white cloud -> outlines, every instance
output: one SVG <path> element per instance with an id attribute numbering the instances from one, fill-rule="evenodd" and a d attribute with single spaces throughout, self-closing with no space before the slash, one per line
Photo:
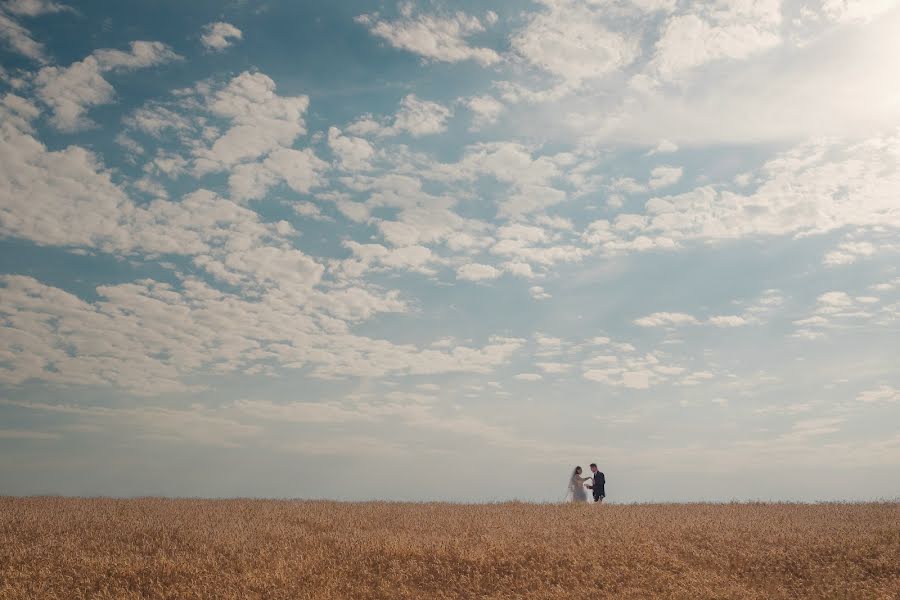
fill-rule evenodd
<path id="1" fill-rule="evenodd" d="M 556 1 L 545 3 L 545 10 L 534 14 L 527 25 L 512 37 L 511 44 L 513 51 L 528 63 L 556 77 L 560 82 L 560 93 L 579 88 L 583 82 L 608 75 L 630 64 L 639 55 L 639 48 L 635 38 L 610 30 L 604 21 L 604 9 L 594 9 L 582 2 Z M 514 86 L 508 89 L 506 96 L 512 100 L 540 97 Z"/>
<path id="2" fill-rule="evenodd" d="M 473 114 L 473 128 L 478 129 L 496 122 L 501 114 L 505 109 L 505 104 L 504 104 L 492 96 L 485 95 L 470 98 L 464 101 L 465 105 Z"/>
<path id="3" fill-rule="evenodd" d="M 634 323 L 642 327 L 663 327 L 698 324 L 698 320 L 689 314 L 681 313 L 657 312 L 634 320 Z"/>
<path id="4" fill-rule="evenodd" d="M 40 110 L 31 102 L 22 97 L 12 93 L 7 93 L 0 101 L 0 114 L 1 122 L 7 125 L 3 130 L 3 141 L 25 133 L 33 133 L 32 121 L 39 116 Z M 18 141 L 34 139 L 23 136 Z M 13 148 L 7 148 L 8 152 Z"/>
<path id="5" fill-rule="evenodd" d="M 869 288 L 877 291 L 890 291 L 899 287 L 900 287 L 900 278 L 897 278 L 890 281 L 874 284 Z"/>
<path id="6" fill-rule="evenodd" d="M 500 57 L 493 49 L 469 46 L 465 39 L 473 34 L 484 31 L 485 27 L 480 19 L 460 12 L 448 17 L 424 15 L 413 17 L 411 10 L 404 9 L 403 18 L 393 22 L 380 20 L 377 15 L 360 15 L 354 20 L 368 28 L 371 33 L 386 40 L 391 46 L 417 54 L 427 59 L 444 62 L 458 62 L 472 59 L 485 67 L 500 61 Z M 485 23 L 491 24 L 496 21 L 496 15 L 489 11 L 485 17 Z"/>
<path id="7" fill-rule="evenodd" d="M 546 351 L 548 348 L 557 349 L 563 348 L 564 340 L 561 338 L 548 336 L 541 333 L 536 333 L 534 337 L 537 344 L 541 347 L 542 351 Z"/>
<path id="8" fill-rule="evenodd" d="M 228 119 L 231 125 L 226 132 L 215 137 L 211 146 L 194 149 L 195 170 L 199 174 L 223 170 L 240 163 L 258 159 L 277 149 L 289 149 L 295 139 L 306 132 L 304 115 L 309 105 L 308 96 L 278 96 L 275 82 L 263 73 L 244 72 L 229 81 L 225 87 L 212 93 L 205 86 L 197 89 L 208 111 L 217 117 Z M 292 170 L 289 165 L 282 165 L 274 170 L 288 172 Z"/>
<path id="9" fill-rule="evenodd" d="M 632 79 L 644 83 L 627 89 L 603 87 L 553 108 L 562 120 L 541 115 L 562 139 L 580 136 L 595 140 L 595 144 L 636 143 L 651 146 L 663 138 L 682 146 L 732 143 L 797 142 L 819 136 L 850 136 L 871 135 L 894 127 L 900 118 L 900 105 L 890 99 L 900 94 L 900 84 L 893 76 L 892 67 L 878 57 L 900 53 L 900 36 L 896 35 L 900 14 L 897 10 L 862 26 L 834 28 L 819 26 L 811 37 L 803 30 L 784 33 L 793 40 L 782 44 L 779 32 L 790 24 L 775 25 L 773 18 L 740 17 L 744 24 L 724 26 L 731 34 L 718 38 L 723 28 L 706 24 L 705 17 L 679 15 L 671 18 L 697 24 L 697 31 L 688 34 L 686 30 L 654 59 L 658 69 L 677 80 L 676 84 L 658 84 L 652 75 L 641 73 Z M 727 58 L 741 63 L 741 69 L 727 68 L 714 61 Z M 835 93 L 840 89 L 854 90 L 853 94 Z"/>
<path id="10" fill-rule="evenodd" d="M 287 246 L 276 224 L 264 224 L 257 214 L 204 190 L 198 190 L 175 202 L 159 200 L 138 207 L 111 179 L 111 173 L 98 164 L 96 156 L 75 145 L 56 152 L 48 151 L 27 133 L 6 128 L 0 129 L 0 152 L 8 158 L 0 168 L 0 186 L 9 189 L 29 189 L 29 195 L 15 194 L 0 209 L 0 232 L 10 236 L 29 239 L 41 245 L 77 246 L 130 255 L 139 253 L 160 254 L 179 254 L 193 257 L 194 263 L 216 277 L 232 284 L 260 284 L 287 268 L 285 285 L 304 285 L 304 277 L 318 278 L 322 269 L 303 254 Z M 284 174 L 290 184 L 300 186 L 303 177 L 285 169 Z M 290 168 L 297 169 L 301 161 L 293 161 Z"/>
<path id="11" fill-rule="evenodd" d="M 665 24 L 661 35 L 656 44 L 653 68 L 662 78 L 669 79 L 679 76 L 685 71 L 717 59 L 743 59 L 778 45 L 782 42 L 778 30 L 781 19 L 779 1 L 732 3 L 727 6 L 732 10 L 722 10 L 706 15 L 691 13 L 673 16 Z M 755 8 L 749 11 L 734 10 L 742 5 Z"/>
<path id="12" fill-rule="evenodd" d="M 865 403 L 885 403 L 900 402 L 900 390 L 887 385 L 883 385 L 877 388 L 860 392 L 856 398 L 857 401 Z"/>
<path id="13" fill-rule="evenodd" d="M 474 263 L 470 263 L 464 265 L 457 269 L 457 278 L 461 280 L 474 281 L 479 281 L 495 279 L 499 277 L 503 272 L 489 265 Z"/>
<path id="14" fill-rule="evenodd" d="M 169 130 L 173 130 L 178 133 L 192 130 L 197 122 L 193 119 L 163 106 L 151 104 L 137 109 L 123 120 L 126 126 L 132 129 L 136 129 L 153 137 L 160 138 L 163 133 Z"/>
<path id="15" fill-rule="evenodd" d="M 780 405 L 767 405 L 753 410 L 753 414 L 758 415 L 793 415 L 810 411 L 814 407 L 813 403 L 807 402 L 797 402 Z"/>
<path id="16" fill-rule="evenodd" d="M 291 204 L 291 206 L 295 213 L 301 216 L 315 220 L 326 220 L 329 218 L 322 215 L 321 211 L 317 205 L 311 202 L 295 202 Z"/>
<path id="17" fill-rule="evenodd" d="M 45 63 L 47 61 L 43 45 L 32 38 L 30 32 L 25 28 L 0 10 L 0 41 L 11 47 L 15 51 L 27 57 L 40 63 Z"/>
<path id="18" fill-rule="evenodd" d="M 356 135 L 376 135 L 382 137 L 394 136 L 406 133 L 415 138 L 440 133 L 447 129 L 446 122 L 453 113 L 450 109 L 438 103 L 420 99 L 414 94 L 409 94 L 401 100 L 399 109 L 394 116 L 392 124 L 388 125 L 375 120 L 370 114 L 361 118 L 347 126 L 347 131 Z"/>
<path id="19" fill-rule="evenodd" d="M 821 417 L 823 418 L 806 419 L 794 423 L 791 432 L 784 437 L 790 439 L 802 439 L 810 437 L 830 434 L 841 430 L 839 426 L 846 419 L 842 417 Z"/>
<path id="20" fill-rule="evenodd" d="M 648 184 L 651 189 L 657 189 L 670 186 L 678 182 L 681 178 L 683 171 L 681 167 L 665 166 L 660 166 L 654 168 L 651 172 L 651 179 Z"/>
<path id="21" fill-rule="evenodd" d="M 674 11 L 677 5 L 677 0 L 630 0 L 631 4 L 632 4 L 641 10 L 646 13 L 663 12 L 668 13 Z"/>
<path id="22" fill-rule="evenodd" d="M 413 93 L 403 98 L 401 102 L 400 109 L 396 115 L 392 128 L 392 132 L 406 132 L 415 137 L 431 134 L 439 133 L 446 130 L 446 121 L 452 113 L 448 108 L 436 103 L 419 99 Z"/>
<path id="23" fill-rule="evenodd" d="M 317 282 L 323 268 L 308 257 L 289 246 L 282 223 L 264 224 L 257 214 L 204 190 L 197 190 L 175 203 L 160 199 L 138 207 L 111 179 L 110 173 L 101 166 L 92 154 L 75 145 L 51 153 L 27 133 L 6 127 L 0 130 L 0 152 L 8 158 L 0 169 L 0 185 L 8 189 L 29 189 L 29 195 L 15 194 L 0 209 L 0 232 L 10 236 L 29 239 L 41 245 L 77 246 L 124 254 L 177 254 L 192 257 L 195 266 L 205 269 L 216 278 L 232 285 L 259 286 L 276 280 L 287 289 L 301 289 Z M 269 157 L 263 166 L 272 169 L 296 189 L 303 189 L 308 183 L 299 151 L 282 150 Z"/>
<path id="24" fill-rule="evenodd" d="M 655 148 L 647 153 L 648 156 L 659 154 L 672 153 L 678 151 L 678 145 L 668 140 L 663 139 L 659 142 Z"/>
<path id="25" fill-rule="evenodd" d="M 115 136 L 115 143 L 132 153 L 137 155 L 144 154 L 145 150 L 136 140 L 124 133 L 121 132 Z"/>
<path id="26" fill-rule="evenodd" d="M 824 338 L 827 330 L 891 326 L 895 322 L 900 319 L 900 311 L 897 305 L 878 306 L 881 302 L 881 298 L 873 296 L 853 296 L 843 291 L 829 291 L 818 296 L 814 309 L 807 316 L 792 321 L 796 328 L 794 337 L 813 340 Z"/>
<path id="27" fill-rule="evenodd" d="M 34 79 L 37 95 L 53 112 L 51 123 L 60 130 L 70 132 L 90 127 L 93 123 L 84 115 L 90 107 L 110 103 L 114 100 L 115 93 L 113 88 L 101 74 L 112 71 L 131 70 L 149 67 L 181 59 L 168 46 L 160 42 L 134 41 L 129 52 L 112 49 L 98 49 L 86 58 L 67 67 L 48 66 L 41 69 Z"/>
<path id="28" fill-rule="evenodd" d="M 238 200 L 261 199 L 271 187 L 282 181 L 297 193 L 306 194 L 321 182 L 320 173 L 326 169 L 328 165 L 316 156 L 311 148 L 300 150 L 288 148 L 278 148 L 270 153 L 262 162 L 250 162 L 237 165 L 232 170 L 228 179 L 229 187 L 233 197 Z"/>
<path id="29" fill-rule="evenodd" d="M 536 276 L 530 264 L 523 262 L 512 261 L 503 263 L 503 269 L 507 272 L 515 276 L 530 279 Z"/>
<path id="30" fill-rule="evenodd" d="M 240 29 L 228 23 L 222 22 L 214 22 L 204 26 L 201 41 L 206 48 L 216 52 L 220 52 L 231 46 L 237 41 L 242 40 L 242 33 Z"/>
<path id="31" fill-rule="evenodd" d="M 267 270 L 256 278 L 267 282 L 270 274 L 279 280 L 279 287 L 270 287 L 251 300 L 221 292 L 197 280 L 185 280 L 180 288 L 150 280 L 97 288 L 100 300 L 92 303 L 24 276 L 3 276 L 4 314 L 3 338 L 11 342 L 0 353 L 0 381 L 12 386 L 32 379 L 67 385 L 109 386 L 145 395 L 194 389 L 183 381 L 187 376 L 202 372 L 272 372 L 273 364 L 281 368 L 311 367 L 312 378 L 380 377 L 389 373 L 430 374 L 457 372 L 487 373 L 505 362 L 523 345 L 523 339 L 492 337 L 482 348 L 455 346 L 446 350 L 420 348 L 352 335 L 344 322 L 331 317 L 363 320 L 376 312 L 404 310 L 404 305 L 393 293 L 383 297 L 357 290 L 323 292 L 308 286 L 305 290 L 284 282 L 285 273 L 265 259 L 251 266 Z"/>
<path id="32" fill-rule="evenodd" d="M 614 387 L 634 389 L 647 389 L 668 382 L 673 382 L 675 378 L 683 374 L 687 369 L 678 365 L 670 364 L 664 355 L 659 352 L 642 353 L 629 343 L 615 343 L 606 337 L 598 337 L 587 341 L 591 346 L 595 346 L 581 362 L 583 370 L 582 377 L 587 380 Z M 712 378 L 712 374 L 695 374 L 679 380 L 680 385 L 688 385 L 699 382 L 706 375 Z"/>
<path id="33" fill-rule="evenodd" d="M 828 311 L 837 308 L 845 308 L 852 305 L 853 301 L 846 292 L 833 291 L 831 292 L 823 293 L 818 298 L 819 305 L 824 305 Z M 825 312 L 825 308 L 820 308 L 820 311 Z"/>
<path id="34" fill-rule="evenodd" d="M 822 13 L 829 19 L 840 22 L 868 22 L 880 15 L 896 7 L 896 0 L 823 0 L 822 5 Z"/>
<path id="35" fill-rule="evenodd" d="M 359 137 L 343 135 L 337 127 L 330 127 L 328 131 L 328 143 L 343 168 L 349 171 L 366 171 L 372 169 L 371 161 L 375 155 L 375 150 L 367 140 Z"/>
<path id="36" fill-rule="evenodd" d="M 377 266 L 387 269 L 396 269 L 412 271 L 430 275 L 434 273 L 431 264 L 438 259 L 429 248 L 419 245 L 411 245 L 389 248 L 379 244 L 362 244 L 349 240 L 343 243 L 354 254 L 353 258 L 336 263 L 331 267 L 337 276 L 342 277 L 355 278 L 361 276 L 364 272 Z"/>
<path id="37" fill-rule="evenodd" d="M 51 0 L 7 0 L 2 6 L 3 9 L 13 14 L 30 17 L 34 17 L 47 14 L 62 12 L 75 12 L 71 7 Z"/>
<path id="38" fill-rule="evenodd" d="M 544 378 L 540 374 L 532 373 L 521 373 L 514 376 L 514 379 L 521 381 L 526 381 L 533 382 L 542 380 Z"/>
<path id="39" fill-rule="evenodd" d="M 718 327 L 740 327 L 748 324 L 748 320 L 742 316 L 736 315 L 720 315 L 710 317 L 708 321 L 711 324 Z"/>
<path id="40" fill-rule="evenodd" d="M 531 297 L 537 300 L 543 300 L 550 299 L 552 296 L 544 290 L 544 288 L 540 286 L 533 286 L 529 288 L 529 293 Z"/>
<path id="41" fill-rule="evenodd" d="M 708 371 L 696 371 L 690 373 L 677 382 L 682 386 L 695 386 L 707 381 L 714 379 L 715 375 Z"/>
<path id="42" fill-rule="evenodd" d="M 777 156 L 762 167 L 763 180 L 755 192 L 745 195 L 705 185 L 683 194 L 651 198 L 645 203 L 645 215 L 628 216 L 627 226 L 620 226 L 625 216 L 619 214 L 614 229 L 606 221 L 597 221 L 589 227 L 586 240 L 612 251 L 675 246 L 679 241 L 730 239 L 758 236 L 818 234 L 849 226 L 861 227 L 900 226 L 900 211 L 893 199 L 900 190 L 900 169 L 893 157 L 900 149 L 900 137 L 888 136 L 851 144 L 835 142 L 804 145 Z"/>
<path id="43" fill-rule="evenodd" d="M 629 177 L 621 177 L 613 181 L 611 189 L 628 194 L 639 194 L 647 191 L 647 187 L 633 178 Z"/>
<path id="44" fill-rule="evenodd" d="M 830 266 L 835 266 L 851 264 L 855 262 L 861 257 L 868 257 L 874 255 L 877 250 L 876 246 L 869 242 L 864 241 L 862 242 L 844 242 L 838 245 L 836 249 L 827 253 L 823 260 L 823 264 Z"/>
<path id="45" fill-rule="evenodd" d="M 5 127 L 0 130 L 0 148 L 5 159 L 0 166 L 0 188 L 29 190 L 28 195 L 14 194 L 0 207 L 0 229 L 5 235 L 30 239 L 40 244 L 93 246 L 116 237 L 123 206 L 127 204 L 127 199 L 123 192 L 111 182 L 110 174 L 100 169 L 94 156 L 82 148 L 72 146 L 60 151 L 48 152 L 45 147 L 28 134 Z"/>

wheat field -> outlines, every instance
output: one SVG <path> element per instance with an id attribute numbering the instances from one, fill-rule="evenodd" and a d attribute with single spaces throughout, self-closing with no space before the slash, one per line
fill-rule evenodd
<path id="1" fill-rule="evenodd" d="M 263 500 L 16 498 L 0 498 L 0 599 L 182 599 L 531 598 L 900 598 L 900 504 L 725 504 L 569 505 L 510 503 L 477 505 Z"/>

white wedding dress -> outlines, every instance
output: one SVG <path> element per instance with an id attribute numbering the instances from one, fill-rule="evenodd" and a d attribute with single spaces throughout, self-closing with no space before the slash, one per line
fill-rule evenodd
<path id="1" fill-rule="evenodd" d="M 570 480 L 568 489 L 567 500 L 570 502 L 587 502 L 587 492 L 583 482 L 573 476 Z"/>

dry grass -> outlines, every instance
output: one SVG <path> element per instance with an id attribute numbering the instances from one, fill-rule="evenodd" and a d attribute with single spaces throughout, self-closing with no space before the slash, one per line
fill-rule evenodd
<path id="1" fill-rule="evenodd" d="M 470 505 L 227 500 L 0 498 L 0 599 L 106 598 L 329 599 L 343 598 L 702 598 L 900 598 L 900 506 L 896 503 L 799 505 L 784 504 L 668 505 L 539 505 L 518 503 Z"/>

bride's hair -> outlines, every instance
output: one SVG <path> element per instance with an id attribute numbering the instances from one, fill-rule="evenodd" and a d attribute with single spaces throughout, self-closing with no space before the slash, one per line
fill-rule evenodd
<path id="1" fill-rule="evenodd" d="M 572 478 L 573 478 L 580 474 L 581 468 L 580 466 L 576 466 L 573 471 L 572 474 Z"/>

